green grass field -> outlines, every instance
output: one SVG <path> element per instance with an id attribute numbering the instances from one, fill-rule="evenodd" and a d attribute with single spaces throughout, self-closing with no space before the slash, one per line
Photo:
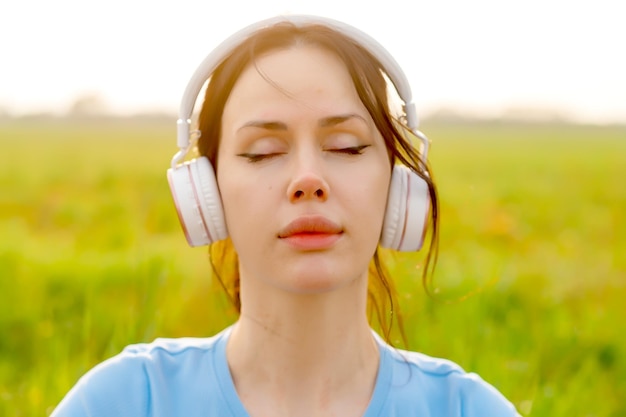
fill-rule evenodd
<path id="1" fill-rule="evenodd" d="M 497 386 L 525 415 L 559 417 L 626 417 L 626 128 L 547 125 L 468 124 L 446 125 L 425 123 L 424 129 L 433 141 L 431 157 L 442 200 L 440 257 L 432 285 L 436 297 L 425 296 L 415 256 L 403 255 L 392 259 L 391 268 L 401 293 L 401 305 L 411 349 L 452 359 Z M 9 121 L 0 123 L 0 391 L 0 416 L 45 416 L 84 372 L 129 344 L 164 337 L 212 335 L 236 318 L 212 281 L 205 248 L 187 248 L 170 199 L 165 173 L 175 149 L 175 123 L 118 122 Z M 459 302 L 464 293 L 474 295 Z"/>

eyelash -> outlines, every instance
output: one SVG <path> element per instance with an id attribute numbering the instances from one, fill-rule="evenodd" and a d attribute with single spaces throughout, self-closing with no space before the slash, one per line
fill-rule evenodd
<path id="1" fill-rule="evenodd" d="M 281 153 L 259 154 L 247 153 L 243 153 L 243 154 L 236 155 L 242 157 L 247 158 L 249 163 L 254 163 L 269 159 L 283 154 Z"/>
<path id="2" fill-rule="evenodd" d="M 256 154 L 251 153 L 244 153 L 236 155 L 248 159 L 248 162 L 255 163 L 270 159 L 284 154 L 282 153 Z M 362 151 L 371 145 L 360 145 L 362 146 L 349 147 L 345 148 L 333 149 L 328 149 L 327 151 L 335 153 L 343 154 L 351 156 L 354 155 L 360 155 L 364 152 Z"/>
<path id="3" fill-rule="evenodd" d="M 360 146 L 351 147 L 336 149 L 331 149 L 328 151 L 335 152 L 336 152 L 349 155 L 360 155 L 364 152 L 362 151 L 371 145 L 362 145 Z"/>

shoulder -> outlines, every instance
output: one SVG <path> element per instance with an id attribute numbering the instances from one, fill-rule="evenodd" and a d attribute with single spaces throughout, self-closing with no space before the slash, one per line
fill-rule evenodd
<path id="1" fill-rule="evenodd" d="M 153 342 L 127 346 L 121 353 L 97 365 L 84 375 L 66 396 L 55 410 L 53 416 L 107 416 L 111 415 L 126 416 L 140 416 L 147 415 L 149 408 L 154 405 L 154 399 L 159 397 L 160 393 L 168 393 L 164 398 L 177 398 L 187 397 L 194 394 L 193 384 L 199 382 L 195 379 L 204 378 L 213 374 L 211 370 L 212 364 L 211 355 L 221 334 L 210 338 L 157 339 Z"/>
<path id="2" fill-rule="evenodd" d="M 193 365 L 197 366 L 203 362 L 202 358 L 210 357 L 220 336 L 220 335 L 209 338 L 186 338 L 170 339 L 160 338 L 150 343 L 134 344 L 128 346 L 119 354 L 97 366 L 82 378 L 88 380 L 94 380 L 120 382 L 119 378 L 146 379 L 155 373 L 174 379 L 179 374 L 185 374 Z"/>
<path id="3" fill-rule="evenodd" d="M 215 349 L 216 343 L 223 334 L 207 338 L 159 338 L 150 343 L 144 343 L 129 345 L 115 358 L 122 360 L 151 363 L 155 360 L 173 359 L 179 361 L 183 361 L 189 358 L 193 358 L 199 355 L 205 355 Z"/>
<path id="4" fill-rule="evenodd" d="M 449 360 L 430 356 L 420 353 L 388 348 L 392 359 L 393 373 L 393 380 L 392 387 L 402 394 L 414 396 L 418 390 L 430 415 L 451 415 L 468 417 L 487 416 L 518 416 L 514 407 L 498 390 L 475 373 L 467 372 L 459 365 Z"/>

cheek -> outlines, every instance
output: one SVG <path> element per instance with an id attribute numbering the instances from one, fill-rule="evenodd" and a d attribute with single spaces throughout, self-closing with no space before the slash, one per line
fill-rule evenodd
<path id="1" fill-rule="evenodd" d="M 376 207 L 385 207 L 391 178 L 391 168 L 387 163 L 371 164 L 370 168 L 365 171 L 366 173 L 357 184 L 360 189 L 360 192 L 365 198 L 370 200 L 371 204 Z"/>
<path id="2" fill-rule="evenodd" d="M 246 219 L 245 214 L 252 202 L 254 190 L 246 186 L 245 182 L 238 181 L 233 177 L 233 173 L 223 170 L 218 177 L 218 180 L 224 213 L 229 231 L 234 230 L 237 225 Z"/>
<path id="3" fill-rule="evenodd" d="M 257 176 L 238 170 L 231 170 L 226 166 L 222 166 L 218 172 L 218 183 L 227 226 L 230 236 L 234 242 L 243 241 L 254 235 L 256 231 L 266 225 L 271 214 L 268 206 L 272 200 L 270 196 L 274 189 L 271 184 L 260 184 Z"/>
<path id="4" fill-rule="evenodd" d="M 388 195 L 391 178 L 390 168 L 383 170 L 377 178 L 375 184 L 375 196 L 376 202 L 375 207 L 372 211 L 372 216 L 377 216 L 371 220 L 377 222 L 381 232 L 388 200 Z"/>
<path id="5" fill-rule="evenodd" d="M 388 192 L 390 180 L 390 174 L 385 170 L 373 170 L 365 175 L 360 175 L 344 185 L 344 192 L 350 196 L 350 211 L 354 214 L 355 218 L 359 218 L 361 224 L 370 225 L 373 229 L 381 228 L 387 204 Z M 372 233 L 378 233 L 375 229 Z"/>
<path id="6" fill-rule="evenodd" d="M 367 212 L 371 222 L 382 228 L 382 225 L 388 200 L 389 178 L 384 176 L 378 178 L 378 181 L 370 192 L 372 194 L 370 206 L 372 209 Z"/>

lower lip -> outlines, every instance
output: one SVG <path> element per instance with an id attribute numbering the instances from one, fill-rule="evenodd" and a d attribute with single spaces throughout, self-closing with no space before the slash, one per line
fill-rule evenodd
<path id="1" fill-rule="evenodd" d="M 312 251 L 328 249 L 334 245 L 341 237 L 341 234 L 333 233 L 334 234 L 314 233 L 298 233 L 281 239 L 291 246 L 297 249 L 308 251 Z"/>

